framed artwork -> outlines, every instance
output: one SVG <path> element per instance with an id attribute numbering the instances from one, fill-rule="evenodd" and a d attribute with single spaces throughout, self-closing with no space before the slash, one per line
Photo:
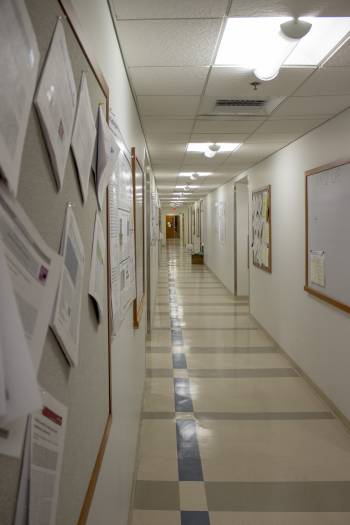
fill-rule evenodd
<path id="1" fill-rule="evenodd" d="M 252 191 L 252 255 L 253 265 L 269 273 L 272 273 L 272 241 L 271 218 L 271 185 Z"/>

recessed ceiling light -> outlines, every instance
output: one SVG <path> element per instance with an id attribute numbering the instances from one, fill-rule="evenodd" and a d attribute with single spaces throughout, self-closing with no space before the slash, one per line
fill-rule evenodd
<path id="1" fill-rule="evenodd" d="M 194 185 L 190 184 L 192 185 L 178 185 L 177 184 L 176 189 L 185 189 L 183 190 L 188 191 L 190 189 L 196 189 L 200 187 L 199 185 Z"/>
<path id="2" fill-rule="evenodd" d="M 209 146 L 211 146 L 214 144 L 209 142 L 210 143 L 189 143 L 187 147 L 187 152 L 193 152 L 204 153 L 208 150 Z M 241 143 L 217 143 L 217 146 L 219 146 L 219 153 L 226 152 L 232 152 L 237 150 L 241 145 Z"/>
<path id="3" fill-rule="evenodd" d="M 195 175 L 197 175 L 199 177 L 203 177 L 213 174 L 210 172 L 181 172 L 177 175 L 180 177 L 187 177 L 191 178 Z M 191 180 L 196 180 L 194 179 L 193 179 Z M 196 178 L 197 180 L 197 177 Z"/>
<path id="4" fill-rule="evenodd" d="M 244 18 L 228 18 L 216 59 L 215 65 L 240 67 L 253 70 L 266 67 L 279 61 L 279 65 L 292 66 L 305 66 L 316 67 L 330 54 L 335 47 L 345 40 L 350 30 L 350 17 L 329 18 L 325 17 L 301 17 L 300 21 L 312 24 L 310 31 L 292 46 L 290 41 L 295 39 L 283 37 L 280 25 L 294 19 L 283 17 L 254 17 Z M 290 51 L 282 57 L 290 45 Z"/>

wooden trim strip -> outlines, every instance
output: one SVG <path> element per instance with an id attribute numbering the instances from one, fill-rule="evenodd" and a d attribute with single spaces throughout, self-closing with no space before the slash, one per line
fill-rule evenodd
<path id="1" fill-rule="evenodd" d="M 112 423 L 112 415 L 110 414 L 107 419 L 106 425 L 104 430 L 99 449 L 94 466 L 88 487 L 81 510 L 77 525 L 85 525 L 88 517 L 89 512 L 92 502 L 95 489 L 100 471 L 110 432 Z"/>

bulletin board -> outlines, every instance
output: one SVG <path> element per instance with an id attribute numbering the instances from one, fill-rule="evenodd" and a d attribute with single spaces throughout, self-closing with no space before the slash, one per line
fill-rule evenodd
<path id="1" fill-rule="evenodd" d="M 305 236 L 306 243 L 305 250 L 305 291 L 322 300 L 349 313 L 350 309 L 349 249 L 350 199 L 350 160 L 343 160 L 315 168 L 305 173 L 305 195 L 306 217 Z"/>
<path id="2" fill-rule="evenodd" d="M 57 525 L 83 525 L 86 521 L 111 424 L 110 342 L 110 319 L 109 268 L 105 273 L 105 291 L 103 299 L 103 315 L 100 325 L 97 320 L 94 305 L 88 295 L 95 215 L 98 208 L 96 194 L 92 176 L 90 177 L 87 201 L 83 205 L 76 169 L 71 151 L 68 158 L 63 187 L 58 193 L 48 152 L 37 114 L 33 105 L 30 117 L 25 144 L 17 199 L 48 245 L 58 253 L 67 202 L 71 202 L 85 249 L 85 266 L 82 299 L 80 334 L 79 365 L 75 368 L 70 367 L 52 331 L 48 330 L 38 375 L 40 385 L 68 408 L 68 416 L 57 511 Z M 98 106 L 102 104 L 108 115 L 108 87 L 92 54 L 72 6 L 69 0 L 27 0 L 26 4 L 40 49 L 40 70 L 42 69 L 58 17 L 63 17 L 64 30 L 77 88 L 78 88 L 83 70 L 86 75 L 93 112 L 97 117 Z M 0 524 L 11 525 L 13 521 L 22 458 L 0 456 Z M 108 238 L 107 207 L 105 198 L 105 204 L 100 216 L 106 241 Z"/>
<path id="3" fill-rule="evenodd" d="M 134 327 L 139 328 L 142 317 L 145 295 L 145 231 L 144 224 L 145 190 L 144 172 L 137 158 L 134 146 L 131 150 L 133 187 L 134 209 L 134 223 L 135 245 L 135 268 L 136 290 L 136 298 L 134 301 Z"/>
<path id="4" fill-rule="evenodd" d="M 254 266 L 269 273 L 272 273 L 272 239 L 271 216 L 271 185 L 252 191 L 251 225 L 252 223 L 252 258 Z"/>

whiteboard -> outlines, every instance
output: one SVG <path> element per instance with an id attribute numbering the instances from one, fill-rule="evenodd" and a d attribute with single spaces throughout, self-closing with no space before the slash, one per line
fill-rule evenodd
<path id="1" fill-rule="evenodd" d="M 350 232 L 350 162 L 341 161 L 306 172 L 306 281 L 305 290 L 330 303 L 350 313 Z M 313 262 L 316 253 L 319 259 L 319 266 L 317 275 Z"/>

